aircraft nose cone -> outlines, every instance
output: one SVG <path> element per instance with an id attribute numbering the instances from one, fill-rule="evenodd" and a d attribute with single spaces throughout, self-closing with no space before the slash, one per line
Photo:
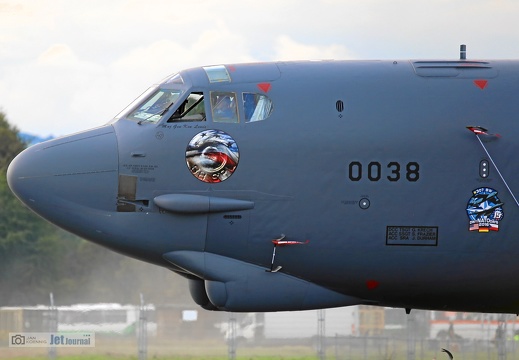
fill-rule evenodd
<path id="1" fill-rule="evenodd" d="M 100 128 L 53 140 L 32 146 L 18 155 L 10 164 L 7 173 L 7 180 L 10 188 L 17 197 L 35 212 L 60 226 L 67 223 L 74 214 L 81 209 L 106 210 L 114 210 L 116 205 L 118 156 L 116 136 L 112 126 L 108 125 Z"/>

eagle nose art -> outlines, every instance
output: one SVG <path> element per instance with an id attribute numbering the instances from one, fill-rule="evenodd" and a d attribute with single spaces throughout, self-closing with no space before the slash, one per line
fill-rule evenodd
<path id="1" fill-rule="evenodd" d="M 18 198 L 34 211 L 43 217 L 59 225 L 69 222 L 76 212 L 85 210 L 98 211 L 114 211 L 117 191 L 118 161 L 116 134 L 111 126 L 105 126 L 100 128 L 53 140 L 32 146 L 20 153 L 10 164 L 7 173 L 8 185 Z"/>

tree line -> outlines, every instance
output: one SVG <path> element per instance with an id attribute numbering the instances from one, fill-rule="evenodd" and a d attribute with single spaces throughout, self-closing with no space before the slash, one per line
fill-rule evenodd
<path id="1" fill-rule="evenodd" d="M 0 306 L 23 306 L 49 303 L 49 293 L 53 292 L 56 305 L 64 305 L 76 303 L 117 302 L 125 304 L 139 304 L 139 294 L 143 293 L 146 301 L 156 304 L 192 304 L 188 290 L 187 281 L 165 269 L 125 257 L 66 232 L 40 218 L 23 205 L 12 193 L 7 185 L 6 174 L 8 165 L 17 154 L 25 149 L 26 145 L 19 137 L 19 130 L 9 123 L 5 114 L 0 111 Z"/>

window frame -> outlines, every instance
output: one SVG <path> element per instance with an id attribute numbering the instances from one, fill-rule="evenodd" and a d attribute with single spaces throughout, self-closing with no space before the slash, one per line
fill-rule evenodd
<path id="1" fill-rule="evenodd" d="M 210 91 L 210 102 L 212 122 L 215 123 L 229 123 L 236 124 L 240 123 L 240 111 L 238 101 L 238 96 L 239 92 L 231 91 L 222 91 Z M 233 110 L 231 116 L 227 118 L 221 115 L 216 115 L 215 110 L 221 111 L 225 111 L 228 109 L 217 109 L 218 107 L 223 106 L 223 101 L 231 96 L 235 98 L 230 102 L 235 104 L 230 107 Z M 218 95 L 222 97 L 221 101 L 217 99 Z M 217 103 L 214 103 L 216 98 Z"/>
<path id="2" fill-rule="evenodd" d="M 207 113 L 206 96 L 203 91 L 195 91 L 191 90 L 186 97 L 182 99 L 180 104 L 168 118 L 166 122 L 168 123 L 185 122 L 203 122 L 207 121 Z M 199 115 L 198 113 L 190 115 L 189 114 L 192 110 L 197 109 L 195 108 L 201 104 L 199 103 L 203 103 L 203 107 L 204 111 L 203 116 L 201 119 L 194 118 L 190 119 L 186 119 L 187 116 L 194 116 Z M 188 105 L 189 98 L 193 94 L 201 95 L 200 97 L 179 115 L 175 115 L 182 107 Z"/>

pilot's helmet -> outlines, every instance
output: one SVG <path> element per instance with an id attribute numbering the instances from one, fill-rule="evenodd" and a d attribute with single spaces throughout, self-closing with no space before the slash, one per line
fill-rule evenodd
<path id="1" fill-rule="evenodd" d="M 229 96 L 225 96 L 220 102 L 220 107 L 223 108 L 227 108 L 231 106 L 231 100 Z"/>

